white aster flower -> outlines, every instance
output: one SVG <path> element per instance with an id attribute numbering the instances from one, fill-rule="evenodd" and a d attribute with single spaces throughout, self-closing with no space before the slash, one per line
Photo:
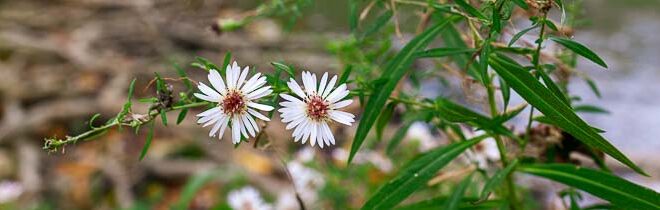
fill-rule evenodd
<path id="1" fill-rule="evenodd" d="M 255 188 L 249 186 L 237 190 L 231 191 L 228 196 L 227 200 L 230 207 L 235 210 L 271 210 L 273 206 L 271 206 L 265 202 L 259 193 Z"/>
<path id="2" fill-rule="evenodd" d="M 283 123 L 288 123 L 285 129 L 289 130 L 295 127 L 292 135 L 296 143 L 301 140 L 304 145 L 309 138 L 311 146 L 317 144 L 322 148 L 326 145 L 335 145 L 335 139 L 328 124 L 333 121 L 350 126 L 354 121 L 354 115 L 350 113 L 337 110 L 346 107 L 352 103 L 352 99 L 343 100 L 349 93 L 346 84 L 341 84 L 335 90 L 334 87 L 337 80 L 336 74 L 328 83 L 328 73 L 324 73 L 318 85 L 316 75 L 309 72 L 303 72 L 302 79 L 305 90 L 304 91 L 293 78 L 287 83 L 288 86 L 297 97 L 285 94 L 279 94 L 286 101 L 279 103 L 283 108 L 279 109 Z"/>
<path id="3" fill-rule="evenodd" d="M 254 137 L 259 132 L 259 128 L 253 116 L 265 121 L 271 120 L 257 111 L 270 111 L 274 109 L 272 106 L 256 103 L 255 100 L 267 96 L 273 92 L 270 86 L 263 87 L 266 83 L 266 77 L 258 73 L 246 81 L 250 67 L 245 67 L 242 71 L 235 61 L 233 64 L 226 67 L 226 80 L 223 79 L 217 70 L 213 70 L 209 71 L 208 78 L 213 88 L 210 87 L 200 82 L 198 88 L 202 93 L 194 93 L 196 97 L 207 101 L 219 103 L 218 105 L 197 115 L 200 119 L 197 122 L 205 127 L 209 125 L 214 124 L 209 134 L 210 138 L 218 134 L 218 138 L 222 138 L 225 130 L 228 126 L 231 128 L 232 136 L 232 142 L 237 145 L 241 139 L 241 135 L 247 138 Z"/>

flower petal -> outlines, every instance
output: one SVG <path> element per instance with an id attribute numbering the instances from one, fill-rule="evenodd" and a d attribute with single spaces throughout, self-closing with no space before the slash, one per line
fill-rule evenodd
<path id="1" fill-rule="evenodd" d="M 207 76 L 209 81 L 214 88 L 223 96 L 226 91 L 226 87 L 222 78 L 218 70 L 212 69 L 211 71 L 210 69 L 208 76 Z"/>
<path id="2" fill-rule="evenodd" d="M 326 98 L 325 99 L 331 103 L 334 103 L 342 99 L 348 95 L 351 92 L 347 90 L 346 84 L 342 84 L 336 89 Z"/>
<path id="3" fill-rule="evenodd" d="M 248 107 L 248 113 L 249 113 L 258 118 L 264 121 L 270 121 L 270 119 L 262 114 L 252 109 L 249 109 Z"/>
<path id="4" fill-rule="evenodd" d="M 331 110 L 327 113 L 329 113 L 330 118 L 340 123 L 350 126 L 354 121 L 354 116 L 351 114 L 346 112 L 334 110 Z"/>
<path id="5" fill-rule="evenodd" d="M 337 80 L 337 75 L 335 75 L 330 81 L 327 85 L 327 87 L 325 88 L 323 93 L 318 93 L 323 97 L 321 98 L 326 98 L 331 92 L 332 91 Z"/>
<path id="6" fill-rule="evenodd" d="M 339 109 L 345 107 L 349 105 L 354 101 L 350 99 L 341 101 L 338 102 L 330 105 L 331 110 L 332 109 Z"/>

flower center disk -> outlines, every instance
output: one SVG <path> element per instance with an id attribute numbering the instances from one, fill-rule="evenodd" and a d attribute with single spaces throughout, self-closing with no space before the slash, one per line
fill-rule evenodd
<path id="1" fill-rule="evenodd" d="M 309 98 L 307 102 L 307 115 L 313 120 L 318 121 L 322 121 L 326 119 L 327 119 L 329 107 L 329 104 L 319 96 L 318 95 L 314 95 Z"/>
<path id="2" fill-rule="evenodd" d="M 243 95 L 239 92 L 235 90 L 230 90 L 224 98 L 221 105 L 225 113 L 226 114 L 231 115 L 235 114 L 239 114 L 245 111 L 246 109 L 246 101 Z"/>

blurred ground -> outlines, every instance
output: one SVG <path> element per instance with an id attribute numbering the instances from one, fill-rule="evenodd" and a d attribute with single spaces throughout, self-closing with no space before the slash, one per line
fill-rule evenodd
<path id="1" fill-rule="evenodd" d="M 104 115 L 98 121 L 106 120 L 118 111 L 123 103 L 127 86 L 132 78 L 137 77 L 137 96 L 152 95 L 152 89 L 143 90 L 155 70 L 168 77 L 176 74 L 170 62 L 180 63 L 197 80 L 204 79 L 204 72 L 187 66 L 196 54 L 220 63 L 225 52 L 231 51 L 241 65 L 255 66 L 262 71 L 270 71 L 269 62 L 281 60 L 317 72 L 337 72 L 341 66 L 325 50 L 326 41 L 346 35 L 344 4 L 327 1 L 316 3 L 303 21 L 294 27 L 295 33 L 286 32 L 280 23 L 272 20 L 259 21 L 240 31 L 218 35 L 209 29 L 217 17 L 239 14 L 256 5 L 248 1 L 161 0 L 157 1 L 105 0 L 24 0 L 20 1 L 0 0 L 0 94 L 0 180 L 12 180 L 20 182 L 24 192 L 19 199 L 19 209 L 41 205 L 64 209 L 112 209 L 129 207 L 155 197 L 163 199 L 157 209 L 165 209 L 180 197 L 180 192 L 188 177 L 198 171 L 220 168 L 229 176 L 242 176 L 269 192 L 275 192 L 288 186 L 280 161 L 272 156 L 247 147 L 233 150 L 228 141 L 211 140 L 206 136 L 207 130 L 195 125 L 191 116 L 175 129 L 159 128 L 147 159 L 139 162 L 137 158 L 145 138 L 144 133 L 135 136 L 131 131 L 113 132 L 95 141 L 68 147 L 64 153 L 48 154 L 41 149 L 43 137 L 80 133 L 87 129 L 86 120 L 96 112 Z M 601 99 L 596 98 L 585 83 L 576 80 L 570 88 L 573 93 L 581 96 L 585 103 L 601 105 L 611 111 L 611 115 L 583 115 L 590 122 L 606 131 L 605 136 L 651 174 L 652 178 L 629 177 L 638 183 L 660 190 L 659 142 L 660 112 L 660 64 L 660 37 L 656 36 L 660 29 L 660 16 L 654 9 L 659 5 L 651 1 L 632 1 L 628 4 L 612 1 L 586 1 L 586 17 L 594 22 L 576 33 L 576 37 L 601 54 L 611 67 L 606 71 L 586 62 L 580 63 L 581 68 L 595 78 L 603 95 Z M 202 191 L 193 203 L 200 209 L 216 202 L 219 187 L 210 186 Z M 272 142 L 285 148 L 289 147 L 286 134 L 271 136 Z M 349 141 L 352 130 L 337 133 L 340 142 Z M 282 125 L 272 124 L 269 129 L 280 131 Z M 330 156 L 330 151 L 319 155 Z"/>

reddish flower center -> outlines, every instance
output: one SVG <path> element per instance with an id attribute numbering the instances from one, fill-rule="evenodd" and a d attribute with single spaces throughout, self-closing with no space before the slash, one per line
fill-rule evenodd
<path id="1" fill-rule="evenodd" d="M 315 95 L 310 97 L 307 101 L 307 115 L 313 120 L 317 121 L 321 121 L 327 119 L 329 108 L 329 104 L 323 99 L 319 96 Z"/>
<path id="2" fill-rule="evenodd" d="M 242 112 L 246 111 L 246 101 L 243 95 L 239 92 L 235 90 L 230 90 L 225 96 L 223 100 L 221 105 L 225 113 L 226 114 L 230 115 L 242 113 Z"/>

